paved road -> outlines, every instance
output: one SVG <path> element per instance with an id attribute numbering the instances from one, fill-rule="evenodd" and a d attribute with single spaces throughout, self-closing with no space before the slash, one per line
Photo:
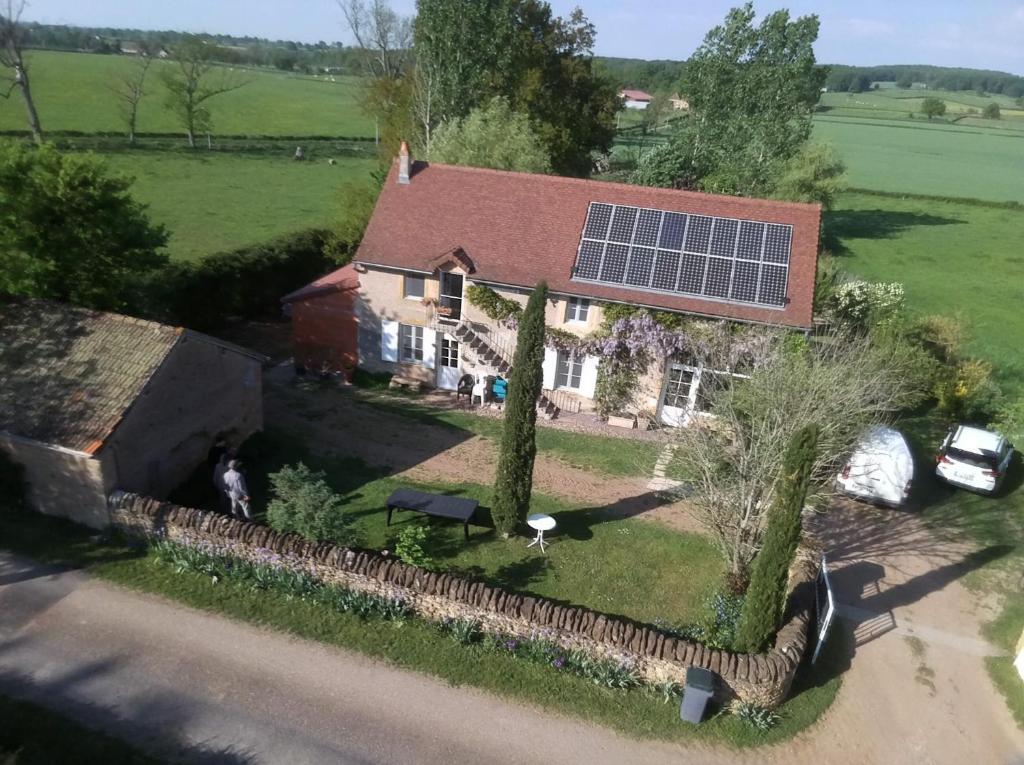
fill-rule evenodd
<path id="1" fill-rule="evenodd" d="M 895 629 L 860 644 L 838 702 L 815 729 L 784 745 L 742 753 L 696 745 L 686 746 L 632 741 L 603 729 L 385 665 L 363 657 L 183 607 L 155 597 L 124 590 L 76 572 L 55 571 L 0 551 L 0 692 L 30 698 L 164 754 L 186 746 L 189 760 L 223 763 L 413 763 L 576 764 L 685 763 L 689 765 L 758 764 L 1011 763 L 1024 751 L 1024 741 L 985 678 L 976 640 L 929 643 L 923 659 L 938 670 L 931 689 L 914 678 L 916 658 Z M 902 604 L 864 598 L 856 604 L 865 611 L 882 612 Z M 913 599 L 920 618 L 937 594 Z M 947 596 L 960 595 L 944 581 L 932 583 Z M 964 623 L 953 628 L 967 634 Z"/>

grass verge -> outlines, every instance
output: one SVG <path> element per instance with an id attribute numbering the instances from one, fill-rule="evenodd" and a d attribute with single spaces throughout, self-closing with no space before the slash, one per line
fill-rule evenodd
<path id="1" fill-rule="evenodd" d="M 106 765 L 155 765 L 158 761 L 149 757 L 126 743 L 83 726 L 76 722 L 36 704 L 0 695 L 0 762 L 4 765 L 48 765 L 52 763 L 102 763 Z"/>
<path id="2" fill-rule="evenodd" d="M 728 714 L 717 714 L 697 728 L 678 722 L 678 708 L 643 690 L 613 691 L 547 667 L 489 652 L 478 646 L 462 646 L 433 627 L 413 621 L 398 623 L 365 622 L 352 614 L 333 612 L 271 591 L 257 591 L 228 582 L 212 583 L 208 577 L 193 573 L 177 574 L 168 566 L 157 563 L 151 554 L 113 541 L 97 541 L 91 532 L 59 520 L 30 514 L 0 515 L 0 532 L 4 547 L 48 563 L 80 567 L 99 578 L 137 590 L 159 595 L 186 605 L 382 659 L 406 669 L 434 675 L 456 685 L 467 685 L 612 728 L 634 738 L 676 741 L 701 741 L 738 747 L 749 747 L 786 740 L 814 723 L 834 700 L 849 653 L 841 638 L 831 642 L 816 668 L 803 668 L 797 678 L 792 697 L 780 708 L 781 722 L 765 733 Z"/>

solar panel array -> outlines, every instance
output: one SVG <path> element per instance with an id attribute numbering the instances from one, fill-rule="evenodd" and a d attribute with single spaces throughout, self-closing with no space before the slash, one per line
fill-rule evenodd
<path id="1" fill-rule="evenodd" d="M 573 273 L 575 279 L 661 292 L 677 293 L 730 301 L 780 307 L 786 302 L 793 226 L 730 218 L 697 215 L 605 203 L 591 202 Z"/>

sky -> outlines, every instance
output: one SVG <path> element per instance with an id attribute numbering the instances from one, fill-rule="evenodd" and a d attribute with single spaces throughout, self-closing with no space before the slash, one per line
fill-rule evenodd
<path id="1" fill-rule="evenodd" d="M 791 0 L 784 4 L 794 16 L 818 13 L 822 23 L 816 51 L 819 62 L 863 65 L 907 63 L 994 69 L 1024 75 L 1024 0 Z M 351 42 L 336 0 L 30 0 L 23 18 L 48 23 L 219 33 L 313 42 L 317 40 Z M 598 28 L 596 54 L 619 57 L 686 59 L 699 44 L 707 30 L 722 20 L 729 7 L 741 4 L 742 0 L 705 0 L 699 3 L 682 0 L 549 0 L 557 14 L 566 14 L 579 4 Z M 391 0 L 396 12 L 412 15 L 415 0 Z M 757 13 L 770 12 L 783 6 L 783 0 L 769 2 L 755 1 Z"/>

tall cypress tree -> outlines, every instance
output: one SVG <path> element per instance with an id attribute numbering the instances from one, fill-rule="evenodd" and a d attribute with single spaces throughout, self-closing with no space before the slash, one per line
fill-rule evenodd
<path id="1" fill-rule="evenodd" d="M 546 282 L 540 282 L 532 293 L 519 323 L 516 349 L 513 359 L 505 408 L 504 424 L 498 464 L 492 513 L 497 531 L 506 535 L 514 531 L 519 523 L 524 521 L 529 508 L 536 451 L 535 435 L 538 397 L 542 391 L 545 329 Z"/>
<path id="2" fill-rule="evenodd" d="M 819 429 L 817 425 L 809 425 L 797 432 L 787 446 L 772 505 L 769 510 L 767 524 L 762 548 L 754 560 L 750 583 L 737 627 L 737 649 L 754 653 L 763 649 L 781 624 L 787 591 L 789 569 L 793 561 L 802 533 L 801 513 L 805 502 L 816 452 Z"/>

